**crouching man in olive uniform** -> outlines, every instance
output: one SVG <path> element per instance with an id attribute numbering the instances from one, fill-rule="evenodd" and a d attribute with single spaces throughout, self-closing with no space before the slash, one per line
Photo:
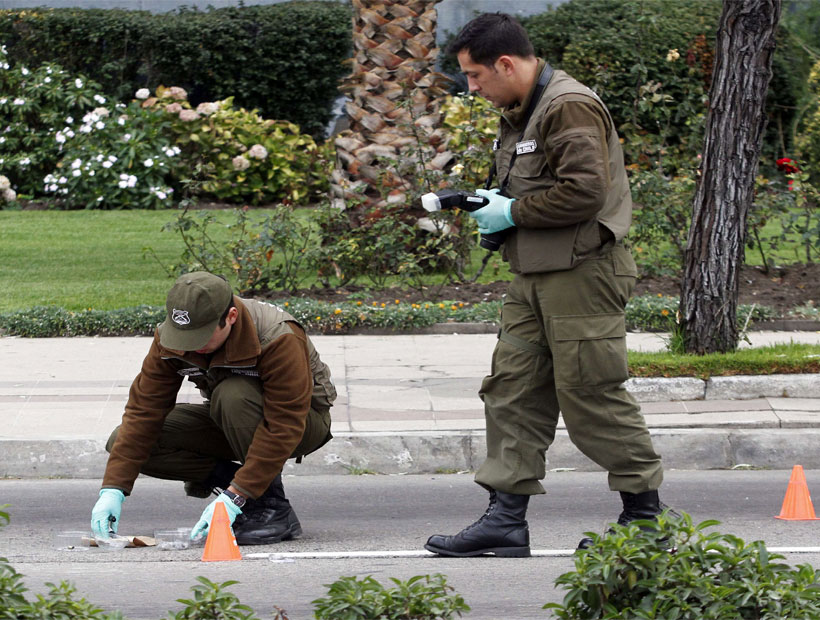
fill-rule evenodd
<path id="1" fill-rule="evenodd" d="M 109 454 L 99 498 L 93 509 L 91 523 L 94 535 L 107 538 L 110 523 L 116 531 L 125 497 L 130 494 L 139 473 L 158 478 L 184 481 L 187 495 L 202 498 L 217 494 L 193 529 L 192 538 L 207 532 L 217 501 L 225 505 L 239 544 L 268 544 L 301 536 L 301 526 L 284 492 L 281 473 L 286 460 L 312 453 L 331 439 L 329 410 L 336 396 L 328 367 L 321 361 L 309 338 L 293 317 L 271 304 L 235 297 L 225 279 L 203 271 L 181 275 L 167 295 L 167 319 L 158 326 L 142 368 L 131 387 L 121 424 L 112 434 L 107 445 Z M 176 397 L 184 378 L 194 382 L 207 401 L 203 404 L 176 404 Z"/>
<path id="2" fill-rule="evenodd" d="M 631 197 L 618 136 L 608 109 L 592 91 L 537 57 L 523 27 L 508 14 L 483 14 L 467 24 L 451 45 L 471 89 L 502 109 L 492 177 L 497 174 L 497 187 L 477 192 L 490 200 L 486 206 L 472 213 L 482 234 L 506 232 L 502 252 L 515 276 L 504 299 L 499 339 L 493 355 L 491 374 L 485 378 L 479 393 L 485 403 L 487 458 L 476 474 L 476 481 L 490 492 L 490 505 L 483 518 L 454 536 L 432 535 L 425 548 L 448 557 L 488 554 L 517 557 L 530 555 L 528 526 L 525 517 L 530 495 L 544 493 L 545 453 L 553 441 L 560 411 L 571 440 L 587 456 L 609 472 L 609 489 L 620 492 L 623 503 L 619 524 L 654 517 L 662 511 L 657 491 L 662 481 L 662 467 L 639 408 L 622 384 L 628 378 L 624 308 L 636 282 L 637 268 L 623 241 L 631 222 Z"/>

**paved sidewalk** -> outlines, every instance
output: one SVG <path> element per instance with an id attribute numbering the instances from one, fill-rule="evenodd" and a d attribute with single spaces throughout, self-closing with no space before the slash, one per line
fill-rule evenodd
<path id="1" fill-rule="evenodd" d="M 416 473 L 475 469 L 485 452 L 483 408 L 476 391 L 488 369 L 496 336 L 489 334 L 451 334 L 447 335 L 345 336 L 313 336 L 317 349 L 330 367 L 340 397 L 332 410 L 334 441 L 299 465 L 288 463 L 288 473 L 307 474 L 368 470 L 385 473 Z M 104 444 L 111 430 L 119 423 L 130 385 L 149 346 L 149 338 L 0 339 L 0 477 L 100 477 L 105 460 Z M 785 375 L 764 377 L 723 377 L 705 382 L 694 378 L 629 380 L 627 387 L 638 399 L 667 468 L 694 469 L 722 468 L 742 465 L 788 469 L 798 462 L 806 467 L 820 467 L 820 375 Z M 596 469 L 573 445 L 561 430 L 548 455 L 548 468 Z M 752 346 L 791 341 L 820 344 L 820 332 L 752 332 Z M 628 334 L 629 350 L 661 350 L 665 344 L 661 334 Z M 185 381 L 179 400 L 200 403 L 200 395 Z"/>

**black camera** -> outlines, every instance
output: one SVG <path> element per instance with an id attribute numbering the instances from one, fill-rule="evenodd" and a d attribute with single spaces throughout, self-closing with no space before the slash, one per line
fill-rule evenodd
<path id="1" fill-rule="evenodd" d="M 469 212 L 474 212 L 488 204 L 490 200 L 474 193 L 460 190 L 445 189 L 440 191 L 427 193 L 421 197 L 421 202 L 424 209 L 429 212 L 434 212 L 447 209 L 459 208 Z M 490 234 L 481 234 L 480 246 L 490 251 L 497 251 L 503 243 L 506 236 L 506 229 Z"/>

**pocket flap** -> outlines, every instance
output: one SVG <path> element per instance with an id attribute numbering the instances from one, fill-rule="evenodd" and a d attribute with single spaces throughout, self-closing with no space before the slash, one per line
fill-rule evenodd
<path id="1" fill-rule="evenodd" d="M 567 341 L 590 340 L 612 338 L 622 338 L 626 336 L 624 313 L 565 316 L 554 316 L 551 321 L 554 341 Z"/>

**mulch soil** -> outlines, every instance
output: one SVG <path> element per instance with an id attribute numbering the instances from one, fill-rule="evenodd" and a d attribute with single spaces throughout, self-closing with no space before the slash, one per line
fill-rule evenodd
<path id="1" fill-rule="evenodd" d="M 739 287 L 739 304 L 753 304 L 774 308 L 779 316 L 784 316 L 792 309 L 811 301 L 820 305 L 820 264 L 795 264 L 789 266 L 776 268 L 767 273 L 758 268 L 746 266 L 742 269 Z M 508 287 L 508 282 L 494 282 L 486 284 L 469 283 L 436 287 L 423 291 L 396 287 L 379 290 L 370 290 L 362 286 L 348 286 L 335 289 L 314 288 L 299 290 L 295 296 L 311 298 L 329 302 L 349 301 L 352 297 L 363 301 L 392 302 L 397 299 L 409 303 L 444 300 L 460 301 L 473 303 L 501 299 Z M 634 296 L 651 295 L 680 296 L 680 278 L 643 277 L 638 280 Z M 283 298 L 282 292 L 272 292 L 267 295 L 273 298 Z"/>

